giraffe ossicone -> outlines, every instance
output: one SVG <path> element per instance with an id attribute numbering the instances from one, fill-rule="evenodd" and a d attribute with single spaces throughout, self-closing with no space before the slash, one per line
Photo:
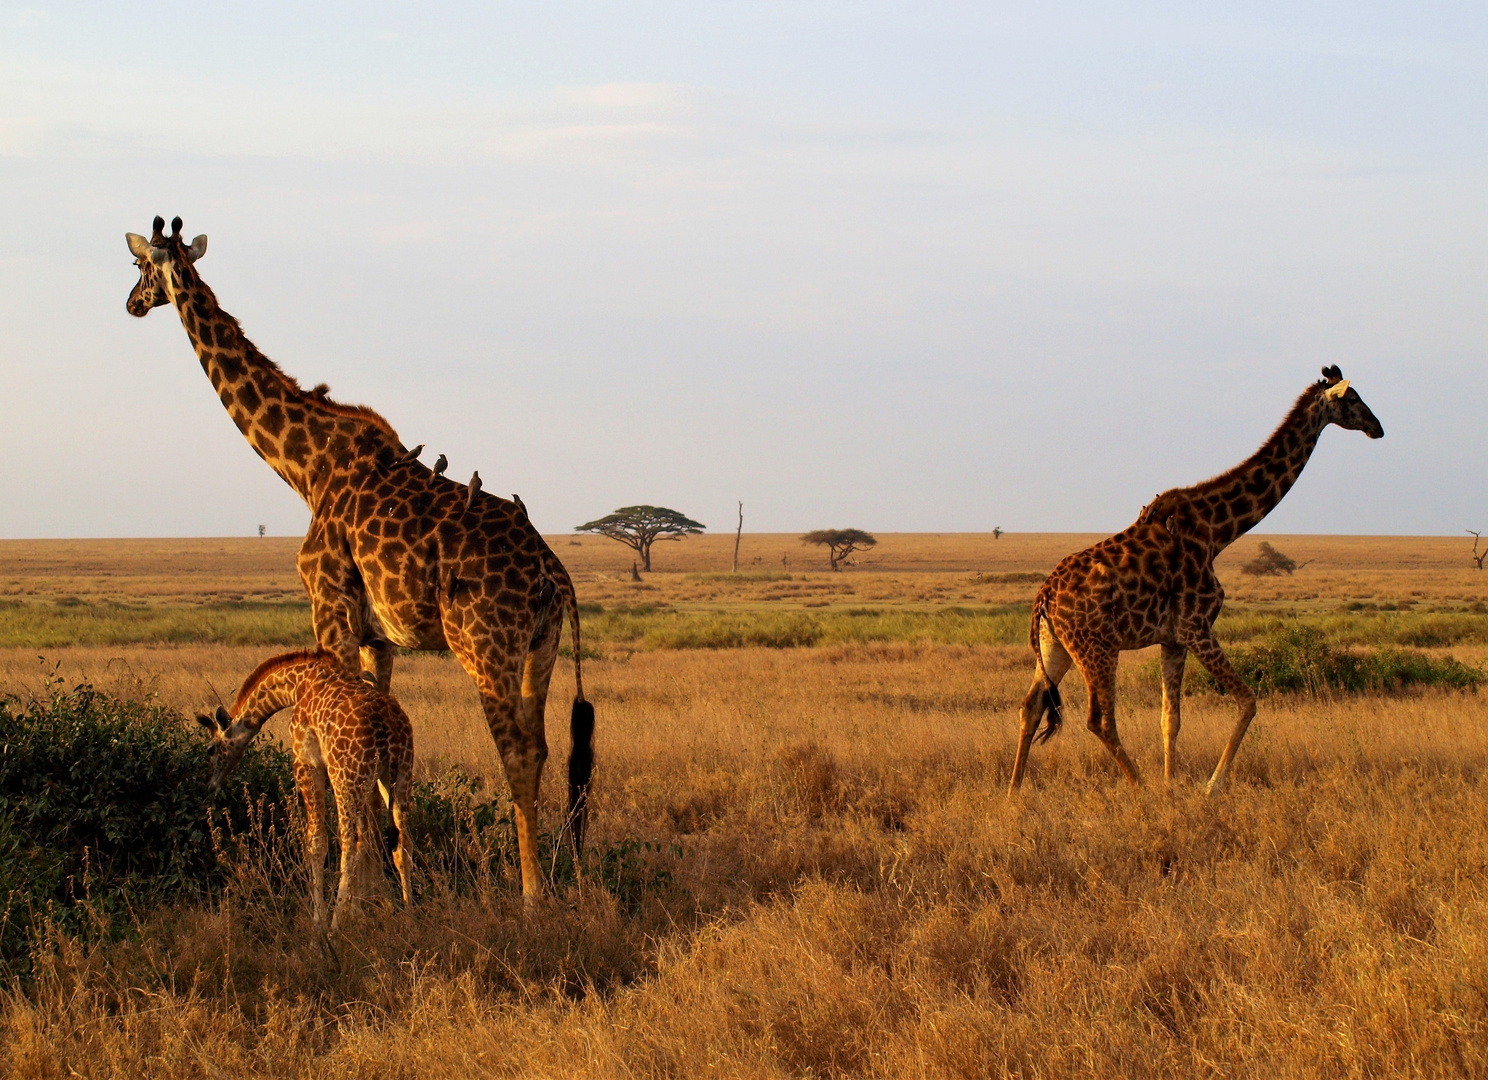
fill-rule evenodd
<path id="1" fill-rule="evenodd" d="M 1184 666 L 1190 652 L 1237 701 L 1238 718 L 1207 787 L 1210 794 L 1221 788 L 1256 710 L 1256 697 L 1230 664 L 1212 631 L 1225 597 L 1213 565 L 1216 556 L 1273 510 L 1300 476 L 1323 430 L 1330 425 L 1361 431 L 1372 439 L 1384 437 L 1381 424 L 1334 364 L 1301 394 L 1283 422 L 1256 453 L 1233 469 L 1200 484 L 1159 493 L 1127 529 L 1061 561 L 1035 596 L 1029 641 L 1036 658 L 1035 678 L 1021 706 L 1019 738 L 1009 789 L 1011 795 L 1022 783 L 1032 742 L 1049 739 L 1063 721 L 1059 683 L 1072 666 L 1078 668 L 1089 689 L 1088 727 L 1107 748 L 1129 782 L 1138 783 L 1138 771 L 1120 741 L 1114 717 L 1118 653 L 1160 644 L 1162 650 L 1164 774 L 1170 782 L 1175 776 Z"/>
<path id="2" fill-rule="evenodd" d="M 383 692 L 390 686 L 394 647 L 451 651 L 476 684 L 488 728 L 499 752 L 512 794 L 525 896 L 534 899 L 543 885 L 537 854 L 537 800 L 546 757 L 545 707 L 566 613 L 570 625 L 576 689 L 570 717 L 572 744 L 566 827 L 576 851 L 581 848 L 587 816 L 588 769 L 573 766 L 592 761 L 593 708 L 583 694 L 579 615 L 571 578 L 517 503 L 454 482 L 415 460 L 386 419 L 369 408 L 333 402 L 323 384 L 309 392 L 255 347 L 201 279 L 195 264 L 206 249 L 205 235 L 183 245 L 179 218 L 168 236 L 157 216 L 152 236 L 126 235 L 140 275 L 125 304 L 129 313 L 141 318 L 156 306 L 173 305 L 221 404 L 252 449 L 302 497 L 311 511 L 311 525 L 299 552 L 298 569 L 311 601 L 315 639 L 351 673 L 369 669 Z"/>

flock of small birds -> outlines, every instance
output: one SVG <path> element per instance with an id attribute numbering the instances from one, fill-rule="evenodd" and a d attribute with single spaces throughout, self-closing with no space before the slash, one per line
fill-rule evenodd
<path id="1" fill-rule="evenodd" d="M 469 482 L 465 509 L 467 513 L 474 507 L 476 499 L 483 486 L 478 470 L 475 470 Z M 408 465 L 418 460 L 425 448 L 425 444 L 420 444 L 407 451 L 394 462 L 395 467 Z M 442 477 L 448 466 L 448 460 L 445 454 L 441 453 L 436 460 L 432 471 L 436 478 Z M 525 516 L 525 506 L 519 495 L 514 493 L 511 498 Z"/>

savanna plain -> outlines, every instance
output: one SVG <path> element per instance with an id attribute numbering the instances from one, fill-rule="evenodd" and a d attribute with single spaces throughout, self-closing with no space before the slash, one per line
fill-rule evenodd
<path id="1" fill-rule="evenodd" d="M 223 868 L 210 887 L 65 923 L 38 918 L 0 998 L 0 1075 L 21 1077 L 842 1076 L 1488 1076 L 1488 687 L 1476 688 L 1488 658 L 1488 576 L 1469 560 L 1470 538 L 1264 537 L 1302 565 L 1289 576 L 1244 575 L 1261 538 L 1243 538 L 1218 563 L 1229 599 L 1218 633 L 1256 672 L 1303 647 L 1301 680 L 1266 692 L 1227 789 L 1211 799 L 1202 790 L 1233 720 L 1234 705 L 1191 672 L 1175 783 L 1162 782 L 1157 660 L 1151 651 L 1123 657 L 1116 715 L 1145 785 L 1129 787 L 1083 724 L 1084 686 L 1070 675 L 1065 730 L 1035 751 L 1024 789 L 1008 797 L 1019 703 L 1033 676 L 1027 613 L 1038 584 L 1061 557 L 1099 537 L 1068 535 L 888 535 L 841 573 L 793 536 L 745 534 L 734 574 L 732 535 L 656 545 L 653 573 L 633 582 L 630 551 L 598 537 L 550 537 L 582 599 L 585 688 L 598 713 L 591 828 L 585 861 L 576 869 L 551 844 L 549 895 L 525 909 L 504 831 L 505 784 L 471 684 L 449 655 L 399 655 L 392 685 L 414 723 L 422 791 L 461 822 L 423 836 L 415 906 L 405 911 L 389 887 L 332 941 L 312 930 L 293 813 L 222 843 Z M 181 717 L 230 696 L 259 659 L 310 640 L 308 607 L 294 570 L 295 540 L 0 541 L 0 684 L 15 708 L 88 683 L 110 697 Z M 545 826 L 560 825 L 572 665 L 561 661 L 550 700 Z M 1318 657 L 1367 674 L 1348 686 L 1315 676 Z"/>

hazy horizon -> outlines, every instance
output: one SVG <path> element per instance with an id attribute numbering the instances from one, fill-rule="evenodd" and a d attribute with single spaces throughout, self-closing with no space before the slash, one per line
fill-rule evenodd
<path id="1" fill-rule="evenodd" d="M 860 5 L 636 8 L 260 4 L 245 12 L 147 2 L 127 9 L 0 3 L 0 212 L 11 246 L 0 258 L 1 537 L 199 537 L 303 534 L 309 513 L 231 426 L 168 308 L 136 321 L 122 307 L 136 275 L 122 237 L 160 214 L 212 239 L 200 273 L 259 348 L 307 386 L 326 381 L 339 401 L 371 405 L 461 481 L 478 468 L 489 492 L 520 493 L 538 527 L 557 534 L 629 503 L 665 504 L 729 533 L 741 498 L 750 534 L 852 526 L 879 532 L 1114 532 L 1159 490 L 1207 479 L 1253 453 L 1324 364 L 1337 363 L 1385 425 L 1383 441 L 1330 428 L 1297 486 L 1257 533 L 1450 536 L 1488 525 L 1478 431 L 1488 395 L 1488 10 L 1464 4 L 1425 7 L 1240 5 L 1194 13 L 1186 5 L 902 8 Z"/>

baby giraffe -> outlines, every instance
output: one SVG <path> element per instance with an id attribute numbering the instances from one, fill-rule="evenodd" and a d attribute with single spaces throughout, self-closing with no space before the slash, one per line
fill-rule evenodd
<path id="1" fill-rule="evenodd" d="M 215 789 L 237 765 L 249 743 L 273 713 L 292 706 L 291 737 L 297 785 L 306 810 L 306 833 L 314 917 L 318 927 L 325 924 L 324 868 L 328 847 L 325 794 L 328 778 L 337 805 L 341 850 L 341 879 L 330 930 L 336 930 L 348 901 L 355 904 L 353 879 L 364 876 L 363 861 L 381 855 L 379 785 L 391 811 L 398 838 L 393 858 L 400 876 L 404 905 L 411 905 L 412 855 L 405 825 L 414 755 L 410 721 L 398 702 L 371 683 L 347 672 L 334 655 L 318 649 L 281 654 L 262 662 L 245 681 L 230 712 L 220 705 L 213 716 L 199 715 L 196 719 L 213 733 L 211 786 Z"/>

